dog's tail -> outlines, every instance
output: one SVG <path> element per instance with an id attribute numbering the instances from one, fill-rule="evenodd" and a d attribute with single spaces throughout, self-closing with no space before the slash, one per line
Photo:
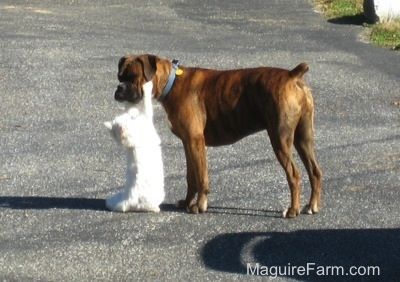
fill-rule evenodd
<path id="1" fill-rule="evenodd" d="M 309 70 L 309 66 L 305 63 L 300 63 L 300 64 L 290 71 L 289 70 L 290 77 L 295 78 L 299 78 L 301 79 L 305 73 Z"/>

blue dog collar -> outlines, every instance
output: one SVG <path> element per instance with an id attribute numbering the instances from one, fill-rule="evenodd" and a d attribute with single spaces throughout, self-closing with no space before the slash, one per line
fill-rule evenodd
<path id="1" fill-rule="evenodd" d="M 160 102 L 165 99 L 172 87 L 176 77 L 176 71 L 177 71 L 179 67 L 178 62 L 179 64 L 179 60 L 174 59 L 172 62 L 172 69 L 166 85 L 162 93 L 158 99 Z"/>

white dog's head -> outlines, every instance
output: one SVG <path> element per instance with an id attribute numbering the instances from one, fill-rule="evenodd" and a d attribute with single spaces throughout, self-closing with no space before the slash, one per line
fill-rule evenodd
<path id="1" fill-rule="evenodd" d="M 161 142 L 159 137 L 152 123 L 152 120 L 145 116 L 141 115 L 133 116 L 129 113 L 125 113 L 116 117 L 113 121 L 109 122 L 104 122 L 104 125 L 108 128 L 110 132 L 112 137 L 120 144 L 125 148 L 141 147 L 155 145 L 159 145 Z"/>

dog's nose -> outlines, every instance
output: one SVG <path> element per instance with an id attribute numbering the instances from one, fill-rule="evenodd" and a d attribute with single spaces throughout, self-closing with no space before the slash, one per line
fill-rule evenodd
<path id="1" fill-rule="evenodd" d="M 123 83 L 120 83 L 117 87 L 117 92 L 121 93 L 125 91 L 126 87 L 127 86 Z"/>
<path id="2" fill-rule="evenodd" d="M 126 85 L 124 83 L 120 83 L 117 87 L 117 91 L 116 89 L 114 96 L 115 100 L 119 101 L 123 100 L 125 91 L 126 91 Z"/>

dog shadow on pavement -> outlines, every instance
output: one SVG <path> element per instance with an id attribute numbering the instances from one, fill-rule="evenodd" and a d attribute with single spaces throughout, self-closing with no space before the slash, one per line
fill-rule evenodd
<path id="1" fill-rule="evenodd" d="M 206 243 L 201 250 L 201 256 L 206 267 L 213 270 L 224 272 L 247 275 L 267 275 L 271 278 L 278 277 L 303 281 L 363 281 L 395 281 L 392 279 L 400 277 L 400 244 L 400 229 L 333 229 L 331 230 L 302 230 L 291 232 L 256 232 L 228 233 L 218 235 Z M 305 272 L 301 272 L 303 266 Z"/>
<path id="2" fill-rule="evenodd" d="M 0 197 L 0 208 L 21 209 L 54 209 L 52 208 L 61 209 L 71 209 L 94 210 L 99 211 L 106 210 L 105 203 L 105 199 L 83 198 L 69 198 L 51 197 L 29 196 L 23 197 L 11 196 L 4 197 Z"/>
<path id="3" fill-rule="evenodd" d="M 358 13 L 360 14 L 344 16 L 336 18 L 330 19 L 327 21 L 334 24 L 348 25 L 352 25 L 361 26 L 368 23 L 369 24 L 373 23 L 367 19 L 364 14 L 365 13 Z"/>
<path id="4" fill-rule="evenodd" d="M 207 213 L 218 214 L 232 215 L 247 216 L 258 216 L 265 217 L 278 218 L 282 218 L 282 212 L 280 211 L 270 210 L 264 209 L 242 208 L 223 206 L 209 206 L 207 212 Z"/>
<path id="5" fill-rule="evenodd" d="M 106 208 L 104 199 L 86 198 L 76 198 L 68 197 L 64 198 L 58 197 L 29 196 L 28 196 L 0 196 L 0 209 L 3 208 L 21 210 L 38 209 L 36 210 L 47 209 L 59 209 L 82 210 L 105 211 L 110 211 Z M 179 208 L 174 204 L 164 203 L 160 205 L 161 212 L 174 212 L 181 213 L 185 212 L 184 210 Z"/>
<path id="6" fill-rule="evenodd" d="M 65 198 L 57 197 L 29 196 L 0 196 L 0 208 L 19 209 L 23 210 L 28 209 L 60 209 L 83 210 L 106 211 L 110 211 L 106 208 L 104 199 L 86 198 L 73 198 L 69 197 Z M 246 209 L 241 209 L 229 207 L 209 207 L 208 213 L 222 214 L 245 215 L 253 216 L 282 217 L 280 212 L 266 210 Z M 174 204 L 162 203 L 160 206 L 162 212 L 171 212 L 184 213 L 185 211 L 179 208 Z"/>

